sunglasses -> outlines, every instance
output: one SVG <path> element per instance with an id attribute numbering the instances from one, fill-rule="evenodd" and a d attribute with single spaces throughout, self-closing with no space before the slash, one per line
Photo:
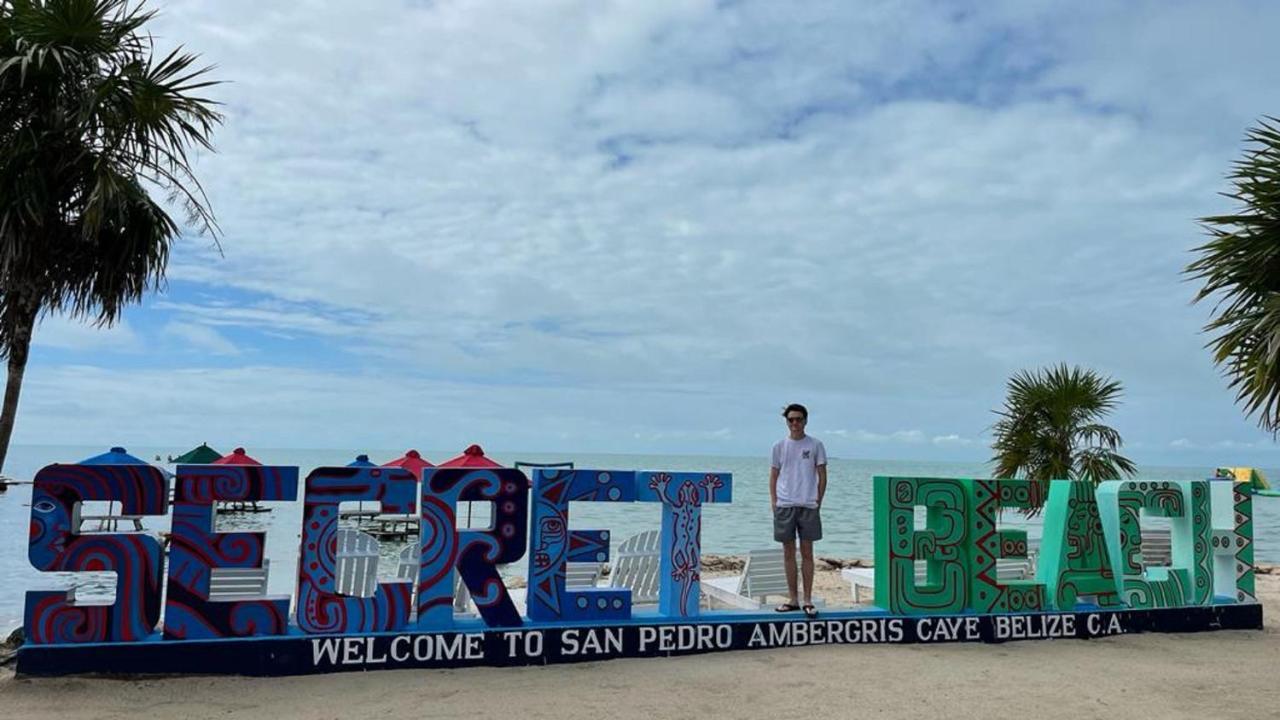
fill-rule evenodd
<path id="1" fill-rule="evenodd" d="M 802 416 L 790 416 L 785 419 L 788 424 L 795 423 L 803 423 L 807 419 Z"/>

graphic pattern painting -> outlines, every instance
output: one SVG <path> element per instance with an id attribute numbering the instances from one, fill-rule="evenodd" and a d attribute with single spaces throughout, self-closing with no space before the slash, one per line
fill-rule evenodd
<path id="1" fill-rule="evenodd" d="M 433 468 L 418 476 L 406 468 L 357 465 L 313 470 L 302 487 L 301 526 L 283 529 L 289 539 L 300 529 L 301 548 L 292 618 L 288 598 L 265 596 L 264 532 L 216 532 L 214 508 L 218 502 L 298 501 L 298 473 L 295 467 L 182 465 L 171 488 L 160 471 L 115 448 L 109 453 L 72 465 L 50 465 L 35 475 L 28 530 L 30 563 L 43 572 L 66 572 L 83 589 L 88 573 L 115 573 L 116 600 L 89 606 L 72 591 L 37 590 L 25 598 L 26 641 L 18 650 L 18 672 L 49 675 L 97 672 L 298 674 L 375 669 L 528 665 L 820 644 L 983 642 L 1264 627 L 1255 588 L 1251 485 L 1226 479 L 1206 481 L 1053 481 L 1049 486 L 1037 579 L 1014 579 L 1012 562 L 1034 551 L 1007 514 L 1034 505 L 1033 487 L 1025 480 L 875 477 L 876 609 L 828 608 L 819 619 L 779 616 L 765 606 L 738 613 L 699 611 L 702 506 L 732 500 L 732 477 L 718 472 L 539 471 L 533 490 L 522 472 L 503 468 Z M 571 527 L 571 505 L 583 502 L 656 502 L 663 524 L 622 543 L 614 559 L 616 588 L 571 587 L 578 564 L 610 560 L 610 532 Z M 379 546 L 372 536 L 342 524 L 356 522 L 341 504 L 361 501 L 393 515 L 375 522 L 420 522 L 421 538 L 400 553 L 399 582 L 378 583 Z M 114 532 L 111 522 L 166 514 L 172 491 L 174 507 L 166 585 L 163 547 L 152 531 Z M 522 617 L 498 570 L 529 553 L 529 621 Z M 457 509 L 462 501 L 492 504 L 488 528 L 457 528 Z M 121 515 L 99 516 L 98 532 L 80 530 L 87 504 L 118 502 Z M 658 611 L 633 612 L 629 602 L 642 594 Z M 468 596 L 474 598 L 480 617 L 458 618 Z M 230 592 L 231 580 L 247 576 L 254 587 Z M 711 509 L 712 523 L 731 518 L 723 506 Z M 417 626 L 413 626 L 414 589 L 419 589 Z"/>
<path id="2" fill-rule="evenodd" d="M 1037 579 L 1046 585 L 1047 603 L 1058 610 L 1073 610 L 1082 598 L 1091 599 L 1098 607 L 1115 607 L 1121 604 L 1093 484 L 1089 481 L 1053 480 L 1046 503 L 1042 544 L 1037 570 Z"/>
<path id="3" fill-rule="evenodd" d="M 665 615 L 681 617 L 697 616 L 700 603 L 700 568 L 701 512 L 703 504 L 732 502 L 732 477 L 726 473 L 658 472 L 637 472 L 636 477 L 636 500 L 643 502 L 660 502 L 662 506 L 662 535 L 659 574 L 659 612 Z"/>
<path id="4" fill-rule="evenodd" d="M 1235 533 L 1236 586 L 1238 602 L 1257 602 L 1254 558 L 1254 531 L 1252 519 L 1252 490 L 1247 487 L 1241 487 L 1237 484 L 1233 488 L 1233 522 Z"/>
<path id="5" fill-rule="evenodd" d="M 1208 527 L 1207 489 L 1202 481 L 1105 481 L 1097 489 L 1098 506 L 1106 535 L 1109 555 L 1116 574 L 1115 583 L 1125 605 L 1132 608 L 1176 607 L 1193 603 L 1210 581 L 1211 576 L 1200 567 L 1209 565 L 1207 559 L 1202 563 L 1196 559 L 1197 555 L 1208 558 L 1208 539 L 1199 550 L 1191 525 L 1198 518 Z M 1141 517 L 1143 513 L 1169 518 L 1173 566 L 1150 566 L 1145 563 L 1142 548 Z M 1198 499 L 1195 492 L 1196 484 L 1201 485 Z"/>
<path id="6" fill-rule="evenodd" d="M 389 467 L 348 466 L 318 468 L 306 476 L 297 601 L 297 625 L 307 633 L 354 633 L 398 630 L 409 626 L 413 584 L 405 581 L 378 583 L 372 598 L 356 597 L 338 593 L 336 584 L 339 562 L 337 543 L 340 504 L 344 502 L 379 502 L 382 513 L 415 513 L 418 482 L 415 473 L 405 469 Z"/>
<path id="7" fill-rule="evenodd" d="M 1029 552 L 1027 534 L 1023 530 L 999 529 L 998 522 L 1001 509 L 1020 509 L 1031 507 L 1032 482 L 1027 480 L 1009 479 L 976 479 L 969 482 L 971 507 L 970 522 L 970 609 L 980 613 L 1042 610 L 1045 606 L 1045 585 L 1033 580 L 1010 580 L 1002 582 L 998 575 L 999 559 L 1027 559 Z"/>
<path id="8" fill-rule="evenodd" d="M 216 502 L 296 501 L 298 485 L 297 467 L 212 465 L 179 465 L 176 474 L 165 611 L 164 634 L 166 638 L 182 639 L 282 635 L 288 631 L 289 596 L 251 598 L 223 601 L 210 601 L 211 578 L 217 568 L 261 568 L 264 560 L 265 532 L 215 533 L 214 528 Z"/>
<path id="9" fill-rule="evenodd" d="M 453 603 L 455 572 L 460 576 L 485 623 L 492 627 L 509 627 L 522 625 L 522 619 L 498 571 L 498 565 L 516 562 L 525 555 L 529 489 L 528 479 L 522 472 L 512 469 L 427 468 L 423 471 L 420 540 L 421 544 L 417 603 L 419 629 L 446 629 L 454 626 Z M 492 526 L 486 530 L 458 530 L 456 518 L 458 502 L 492 502 Z"/>
<path id="10" fill-rule="evenodd" d="M 1213 591 L 1217 600 L 1228 598 L 1240 603 L 1256 602 L 1252 512 L 1252 490 L 1247 483 L 1235 482 L 1231 479 L 1214 479 L 1209 481 L 1213 527 L 1211 538 L 1211 551 L 1213 558 Z"/>
<path id="11" fill-rule="evenodd" d="M 1189 499 L 1190 517 L 1183 521 L 1174 521 L 1172 525 L 1172 559 L 1175 565 L 1191 569 L 1190 594 L 1187 604 L 1206 605 L 1213 601 L 1212 500 L 1209 481 L 1205 480 L 1182 481 Z"/>
<path id="12" fill-rule="evenodd" d="M 112 605 L 83 605 L 76 602 L 73 591 L 28 591 L 24 611 L 28 642 L 39 644 L 52 644 L 142 640 L 152 634 L 160 619 L 162 550 L 157 538 L 139 533 L 107 533 L 79 534 L 80 505 L 86 501 L 119 501 L 122 515 L 164 515 L 168 508 L 168 483 L 158 469 L 147 465 L 72 465 L 50 465 L 38 472 L 33 482 L 28 551 L 30 562 L 37 569 L 48 572 L 114 571 L 116 575 L 116 598 Z"/>
<path id="13" fill-rule="evenodd" d="M 885 477 L 876 476 L 874 480 L 876 604 L 889 612 L 907 615 L 964 611 L 968 600 L 969 565 L 967 549 L 970 481 L 961 479 Z M 915 530 L 915 509 L 918 505 L 926 507 L 926 528 Z M 927 562 L 925 583 L 917 585 L 915 567 L 918 560 Z"/>
<path id="14" fill-rule="evenodd" d="M 539 469 L 534 472 L 528 588 L 528 617 L 532 620 L 601 620 L 629 618 L 631 613 L 630 590 L 615 588 L 569 589 L 566 585 L 567 563 L 603 563 L 609 559 L 610 533 L 606 530 L 578 530 L 569 528 L 569 502 L 633 502 L 636 497 L 636 474 L 628 471 Z"/>

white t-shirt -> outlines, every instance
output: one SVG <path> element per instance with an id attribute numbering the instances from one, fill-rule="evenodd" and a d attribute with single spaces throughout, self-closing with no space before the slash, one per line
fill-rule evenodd
<path id="1" fill-rule="evenodd" d="M 794 506 L 817 507 L 818 485 L 816 468 L 828 464 L 823 442 L 806 435 L 797 441 L 788 436 L 774 445 L 772 452 L 772 467 L 779 469 L 776 491 L 777 506 L 782 507 Z"/>

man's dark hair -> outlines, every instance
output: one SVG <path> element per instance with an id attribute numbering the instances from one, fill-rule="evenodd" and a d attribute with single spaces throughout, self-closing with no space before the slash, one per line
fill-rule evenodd
<path id="1" fill-rule="evenodd" d="M 791 411 L 797 411 L 801 413 L 807 421 L 808 412 L 804 405 L 796 403 L 794 403 L 787 405 L 782 414 L 786 418 Z"/>

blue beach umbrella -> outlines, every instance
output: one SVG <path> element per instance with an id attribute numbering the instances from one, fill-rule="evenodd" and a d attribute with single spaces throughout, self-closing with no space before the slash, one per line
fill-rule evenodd
<path id="1" fill-rule="evenodd" d="M 117 446 L 110 448 L 109 451 L 80 461 L 78 464 L 89 465 L 105 465 L 109 464 L 132 465 L 144 465 L 149 464 L 144 461 L 128 453 L 125 448 Z"/>
<path id="2" fill-rule="evenodd" d="M 378 467 L 375 463 L 371 462 L 367 454 L 360 454 L 351 462 L 346 465 L 346 467 Z M 363 512 L 363 501 L 358 502 L 358 512 Z"/>
<path id="3" fill-rule="evenodd" d="M 129 454 L 125 448 L 118 446 L 114 446 L 104 453 L 82 460 L 77 464 L 86 465 L 149 465 L 149 463 Z M 172 473 L 161 467 L 156 466 L 164 478 L 170 479 L 174 477 Z M 108 501 L 107 514 L 110 515 L 113 509 L 113 501 Z"/>
<path id="4" fill-rule="evenodd" d="M 347 464 L 346 467 L 378 467 L 375 463 L 371 462 L 367 454 L 359 454 L 355 460 Z"/>
<path id="5" fill-rule="evenodd" d="M 128 465 L 149 465 L 149 463 L 128 453 L 123 447 L 115 446 L 107 452 L 82 460 L 77 464 L 90 465 L 105 465 L 109 464 Z M 171 479 L 175 476 L 163 467 L 155 466 L 166 479 Z"/>

